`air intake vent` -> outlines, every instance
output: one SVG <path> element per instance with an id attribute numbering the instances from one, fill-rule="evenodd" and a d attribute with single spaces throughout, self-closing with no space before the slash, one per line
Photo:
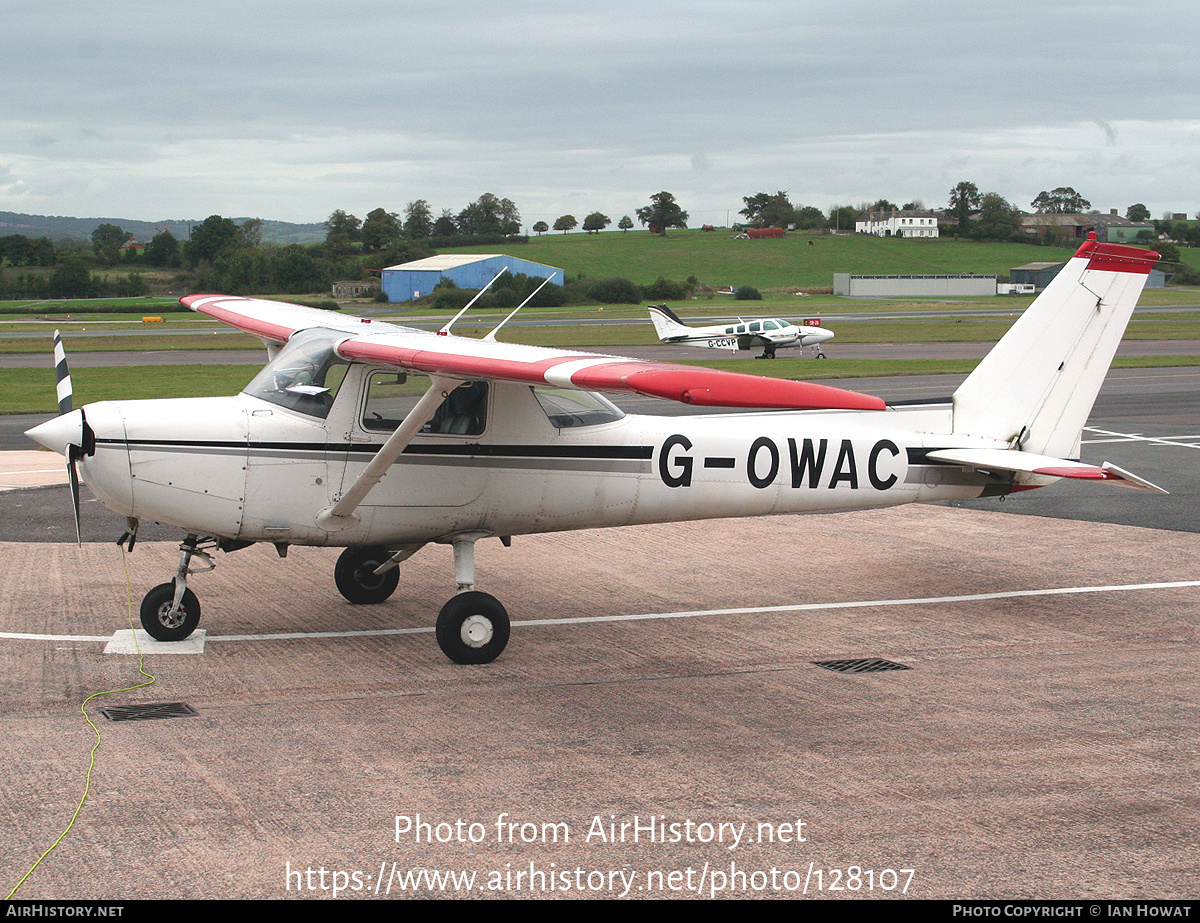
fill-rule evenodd
<path id="1" fill-rule="evenodd" d="M 198 716 L 198 712 L 185 703 L 148 703 L 138 705 L 109 707 L 100 709 L 100 713 L 104 715 L 110 721 L 150 720 L 183 717 Z"/>
<path id="2" fill-rule="evenodd" d="M 835 672 L 854 674 L 880 672 L 898 670 L 909 670 L 910 667 L 883 659 L 850 659 L 819 662 L 812 662 L 816 665 Z"/>

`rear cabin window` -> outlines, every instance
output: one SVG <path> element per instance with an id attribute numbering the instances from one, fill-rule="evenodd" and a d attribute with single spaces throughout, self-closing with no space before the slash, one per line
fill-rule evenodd
<path id="1" fill-rule="evenodd" d="M 429 387 L 429 378 L 394 372 L 374 372 L 369 377 L 361 422 L 364 429 L 373 432 L 391 433 L 400 425 Z M 481 435 L 485 429 L 488 393 L 487 382 L 469 382 L 451 391 L 439 406 L 432 417 L 421 429 L 420 433 L 448 435 Z"/>

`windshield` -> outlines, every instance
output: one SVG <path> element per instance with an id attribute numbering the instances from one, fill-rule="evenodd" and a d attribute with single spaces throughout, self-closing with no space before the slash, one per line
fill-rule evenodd
<path id="1" fill-rule="evenodd" d="M 242 392 L 286 408 L 325 419 L 350 364 L 334 353 L 334 345 L 346 336 L 330 330 L 315 329 L 297 333 L 272 361 L 268 363 Z"/>

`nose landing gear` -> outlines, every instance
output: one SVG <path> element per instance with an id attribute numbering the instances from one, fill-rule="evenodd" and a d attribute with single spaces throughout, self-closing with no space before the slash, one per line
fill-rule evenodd
<path id="1" fill-rule="evenodd" d="M 167 642 L 183 640 L 193 633 L 200 620 L 200 607 L 197 597 L 187 586 L 187 578 L 190 574 L 207 572 L 215 568 L 210 555 L 204 549 L 216 548 L 218 541 L 210 537 L 198 538 L 197 534 L 188 534 L 180 546 L 181 560 L 174 579 L 170 582 L 156 586 L 147 593 L 141 604 L 140 617 L 142 626 L 154 640 Z M 193 571 L 190 564 L 196 556 L 206 565 Z"/>

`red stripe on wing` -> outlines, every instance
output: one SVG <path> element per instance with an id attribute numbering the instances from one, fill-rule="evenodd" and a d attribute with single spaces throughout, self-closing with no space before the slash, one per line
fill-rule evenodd
<path id="1" fill-rule="evenodd" d="M 215 301 L 234 301 L 238 299 L 219 296 L 198 294 L 182 297 L 180 302 L 198 312 L 211 317 L 243 331 L 284 344 L 298 328 L 273 323 L 246 313 L 242 313 L 217 305 Z M 212 299 L 214 303 L 203 303 L 207 299 Z"/>

